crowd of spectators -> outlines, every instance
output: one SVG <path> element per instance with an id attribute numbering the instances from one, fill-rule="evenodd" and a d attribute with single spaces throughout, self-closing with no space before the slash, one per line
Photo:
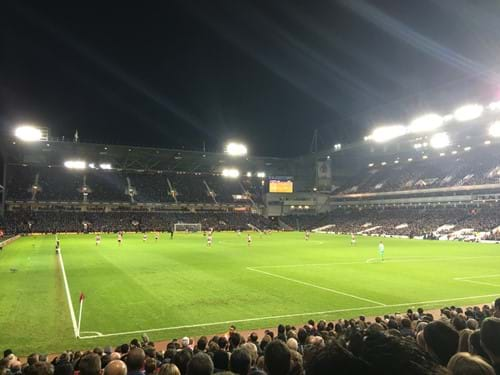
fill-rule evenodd
<path id="1" fill-rule="evenodd" d="M 86 232 L 149 231 L 172 231 L 175 223 L 200 223 L 203 230 L 213 228 L 218 231 L 225 230 L 247 230 L 253 226 L 261 230 L 268 229 L 276 229 L 275 221 L 256 214 L 241 212 L 151 212 L 124 211 L 104 212 L 58 211 L 17 211 L 7 211 L 5 218 L 5 231 L 12 234 L 37 232 L 42 233 L 69 232 L 77 232 L 82 233 Z"/>
<path id="2" fill-rule="evenodd" d="M 228 179 L 219 175 L 192 173 L 170 172 L 144 172 L 134 171 L 100 170 L 91 169 L 84 172 L 59 168 L 24 166 L 8 166 L 7 196 L 9 200 L 18 201 L 32 201 L 82 202 L 86 191 L 88 202 L 129 202 L 133 201 L 144 203 L 174 203 L 173 191 L 178 202 L 191 203 L 214 203 L 214 198 L 217 203 L 232 203 L 236 201 L 233 196 L 238 195 L 249 198 L 257 202 L 262 202 L 262 187 L 251 178 L 243 177 L 239 179 Z M 133 190 L 133 199 L 129 194 Z M 248 201 L 250 199 L 243 199 L 238 201 Z"/>
<path id="3" fill-rule="evenodd" d="M 500 301 L 499 297 L 492 306 L 487 305 L 464 308 L 451 306 L 441 309 L 439 317 L 420 309 L 376 317 L 371 321 L 364 316 L 354 319 L 340 319 L 330 322 L 309 320 L 304 326 L 279 325 L 276 330 L 267 330 L 260 336 L 254 332 L 244 336 L 236 331 L 233 325 L 225 335 L 209 337 L 173 339 L 163 347 L 150 341 L 147 335 L 115 347 L 96 348 L 90 352 L 66 351 L 49 361 L 46 356 L 34 353 L 21 363 L 11 349 L 4 350 L 4 357 L 0 362 L 0 375 L 210 375 L 214 373 L 246 375 L 306 375 L 349 374 L 405 374 L 500 375 Z"/>
<path id="4" fill-rule="evenodd" d="M 442 226 L 451 226 L 451 230 L 470 229 L 474 232 L 488 232 L 488 236 L 499 236 L 493 232 L 500 224 L 500 208 L 495 206 L 490 207 L 486 206 L 473 208 L 441 207 L 412 208 L 404 207 L 369 208 L 349 208 L 337 209 L 322 215 L 292 215 L 279 218 L 292 228 L 302 230 L 317 228 L 331 224 L 330 231 L 344 233 L 357 233 L 417 236 L 428 235 L 435 232 Z"/>
<path id="5" fill-rule="evenodd" d="M 500 183 L 500 168 L 497 155 L 488 156 L 485 150 L 475 150 L 459 157 L 451 155 L 435 159 L 431 162 L 427 160 L 407 162 L 403 160 L 396 160 L 398 163 L 390 162 L 382 166 L 370 166 L 361 170 L 349 179 L 334 192 L 338 194 L 399 191 L 457 186 L 494 184 Z"/>

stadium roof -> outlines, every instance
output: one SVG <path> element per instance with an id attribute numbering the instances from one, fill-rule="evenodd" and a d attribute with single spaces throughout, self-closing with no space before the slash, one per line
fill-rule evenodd
<path id="1" fill-rule="evenodd" d="M 249 171 L 253 173 L 264 172 L 268 175 L 289 175 L 294 167 L 294 159 L 250 156 L 240 158 L 221 153 L 169 149 L 146 147 L 138 147 L 122 145 L 111 145 L 54 141 L 30 143 L 18 142 L 13 142 L 5 146 L 5 155 L 9 164 L 31 164 L 51 166 L 62 166 L 66 160 L 81 160 L 98 165 L 102 163 L 109 163 L 115 169 L 155 171 L 153 170 L 174 171 L 193 173 L 220 173 L 223 168 L 234 167 L 240 169 L 241 173 Z"/>

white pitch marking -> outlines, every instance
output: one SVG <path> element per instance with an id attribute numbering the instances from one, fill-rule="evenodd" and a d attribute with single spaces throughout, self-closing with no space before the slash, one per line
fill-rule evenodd
<path id="1" fill-rule="evenodd" d="M 354 295 L 345 292 L 320 286 L 306 282 L 289 278 L 284 276 L 278 275 L 249 267 L 247 267 L 247 270 L 264 274 L 270 276 L 283 279 L 289 281 L 304 285 L 322 290 L 345 296 L 379 305 L 380 306 L 386 306 L 385 304 L 372 300 Z"/>
<path id="2" fill-rule="evenodd" d="M 385 258 L 384 263 L 403 263 L 422 262 L 440 260 L 463 260 L 493 258 L 500 258 L 500 255 L 494 255 L 492 256 L 481 256 L 449 257 L 441 256 L 419 257 L 412 256 L 404 257 L 389 258 Z M 362 261 L 336 262 L 326 263 L 300 264 L 276 265 L 253 266 L 252 268 L 256 269 L 271 268 L 292 268 L 296 267 L 319 266 L 346 265 L 357 264 L 368 264 L 373 262 L 371 261 L 379 258 L 369 258 L 368 260 Z"/>
<path id="3" fill-rule="evenodd" d="M 472 283 L 482 285 L 492 286 L 496 287 L 500 287 L 500 285 L 499 284 L 495 284 L 486 282 L 477 281 L 465 279 L 461 279 L 456 281 Z"/>
<path id="4" fill-rule="evenodd" d="M 99 337 L 103 336 L 104 335 L 100 332 L 96 331 L 82 331 L 79 333 L 87 333 L 94 334 L 94 336 Z M 87 337 L 82 337 L 85 338 Z M 82 338 L 81 336 L 80 338 Z"/>
<path id="5" fill-rule="evenodd" d="M 220 325 L 225 325 L 233 323 L 239 323 L 275 319 L 280 319 L 304 316 L 323 315 L 342 312 L 350 312 L 364 310 L 378 310 L 383 308 L 404 307 L 413 307 L 415 306 L 424 307 L 428 305 L 432 306 L 437 303 L 458 301 L 491 297 L 495 297 L 499 294 L 490 294 L 488 295 L 481 295 L 448 299 L 404 303 L 379 306 L 373 306 L 343 309 L 315 312 L 296 313 L 292 314 L 269 316 L 235 320 L 187 325 L 182 326 L 158 328 L 152 329 L 131 331 L 96 335 L 90 336 L 80 337 L 80 339 L 89 339 L 105 337 L 129 335 L 152 332 L 165 331 L 171 330 L 192 328 L 205 327 Z"/>
<path id="6" fill-rule="evenodd" d="M 478 279 L 489 278 L 500 277 L 500 274 L 497 274 L 493 275 L 486 275 L 476 276 L 464 277 L 454 278 L 454 280 L 461 280 L 468 279 L 466 280 L 473 279 Z"/>
<path id="7" fill-rule="evenodd" d="M 75 314 L 71 298 L 71 296 L 67 279 L 62 256 L 62 252 L 60 248 L 58 256 L 60 265 L 62 272 L 65 289 L 67 300 L 68 305 L 69 309 L 75 337 L 78 337 L 78 329 L 76 321 Z"/>

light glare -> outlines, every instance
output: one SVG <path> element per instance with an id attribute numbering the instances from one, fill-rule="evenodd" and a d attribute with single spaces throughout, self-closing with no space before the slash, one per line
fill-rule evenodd
<path id="1" fill-rule="evenodd" d="M 475 104 L 471 104 L 469 105 L 465 105 L 455 110 L 454 115 L 455 120 L 460 121 L 460 122 L 469 121 L 477 118 L 481 116 L 485 108 L 481 105 Z"/>
<path id="2" fill-rule="evenodd" d="M 411 122 L 408 128 L 409 132 L 414 133 L 419 133 L 431 131 L 436 129 L 443 125 L 443 118 L 436 114 L 426 114 L 416 119 Z"/>
<path id="3" fill-rule="evenodd" d="M 370 139 L 378 143 L 386 142 L 406 134 L 406 128 L 401 125 L 391 125 L 387 126 L 382 126 L 375 129 L 370 136 Z"/>
<path id="4" fill-rule="evenodd" d="M 444 133 L 438 133 L 432 136 L 430 140 L 431 147 L 435 149 L 441 149 L 446 147 L 450 144 L 450 140 L 448 135 L 447 134 L 443 132 Z"/>
<path id="5" fill-rule="evenodd" d="M 500 137 L 500 121 L 495 121 L 497 122 L 492 123 L 490 127 L 489 128 L 489 134 L 493 137 L 497 138 Z"/>
<path id="6" fill-rule="evenodd" d="M 40 129 L 30 125 L 24 125 L 17 127 L 15 130 L 15 136 L 19 139 L 26 142 L 31 142 L 40 141 L 42 134 Z"/>
<path id="7" fill-rule="evenodd" d="M 86 163 L 85 161 L 77 160 L 69 160 L 64 162 L 64 166 L 69 169 L 75 169 L 82 170 L 86 168 Z"/>
<path id="8" fill-rule="evenodd" d="M 240 143 L 231 142 L 226 145 L 226 153 L 232 156 L 242 156 L 247 155 L 247 147 L 244 145 Z"/>
<path id="9" fill-rule="evenodd" d="M 222 174 L 224 177 L 235 178 L 239 177 L 240 173 L 237 169 L 224 169 L 222 172 Z"/>
<path id="10" fill-rule="evenodd" d="M 109 163 L 102 163 L 99 165 L 101 169 L 106 170 L 111 170 L 112 168 L 111 164 Z"/>

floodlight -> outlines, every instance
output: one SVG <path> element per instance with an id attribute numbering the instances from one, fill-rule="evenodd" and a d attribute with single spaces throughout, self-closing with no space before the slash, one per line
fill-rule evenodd
<path id="1" fill-rule="evenodd" d="M 252 173 L 251 172 L 247 172 L 246 175 L 248 177 L 252 177 Z"/>
<path id="2" fill-rule="evenodd" d="M 429 158 L 428 157 L 427 155 L 423 155 L 422 158 L 423 159 L 425 160 Z"/>
<path id="3" fill-rule="evenodd" d="M 334 147 L 334 151 L 340 151 L 342 147 L 342 145 L 340 144 L 335 144 Z"/>
<path id="4" fill-rule="evenodd" d="M 369 162 L 368 167 L 373 167 L 374 165 L 374 163 L 370 163 Z"/>
<path id="5" fill-rule="evenodd" d="M 15 136 L 19 139 L 26 142 L 31 142 L 40 141 L 42 137 L 42 133 L 40 129 L 35 127 L 31 125 L 21 125 L 15 129 Z"/>
<path id="6" fill-rule="evenodd" d="M 493 102 L 488 105 L 488 107 L 491 111 L 495 111 L 500 110 L 500 101 L 495 101 L 497 102 Z"/>
<path id="7" fill-rule="evenodd" d="M 381 165 L 384 166 L 388 163 L 385 162 L 381 162 Z"/>
<path id="8" fill-rule="evenodd" d="M 472 147 L 468 146 L 464 148 L 464 151 L 469 151 L 472 149 L 470 148 Z"/>
<path id="9" fill-rule="evenodd" d="M 258 178 L 265 178 L 266 176 L 265 172 L 257 172 L 257 174 L 256 174 Z"/>
<path id="10" fill-rule="evenodd" d="M 229 142 L 226 146 L 226 150 L 225 150 L 228 155 L 235 156 L 243 156 L 247 154 L 247 147 L 241 143 Z"/>
<path id="11" fill-rule="evenodd" d="M 239 177 L 240 173 L 237 169 L 224 169 L 222 172 L 222 174 L 224 177 L 235 178 Z"/>
<path id="12" fill-rule="evenodd" d="M 407 132 L 406 128 L 402 125 L 390 125 L 386 126 L 382 126 L 375 129 L 369 137 L 374 141 L 378 143 L 381 143 L 389 141 L 403 135 Z"/>
<path id="13" fill-rule="evenodd" d="M 456 149 L 455 151 L 454 149 L 451 153 L 454 155 L 458 154 L 457 153 Z"/>
<path id="14" fill-rule="evenodd" d="M 490 145 L 491 143 L 491 141 L 489 140 L 485 140 L 484 143 L 486 145 Z"/>
<path id="15" fill-rule="evenodd" d="M 414 160 L 412 158 L 408 158 L 407 160 L 408 162 L 412 162 Z"/>
<path id="16" fill-rule="evenodd" d="M 69 160 L 64 162 L 64 166 L 69 169 L 76 169 L 81 170 L 86 168 L 86 163 L 85 161 L 77 160 Z"/>
<path id="17" fill-rule="evenodd" d="M 431 147 L 435 149 L 439 149 L 447 147 L 450 143 L 450 141 L 449 137 L 447 133 L 441 132 L 443 133 L 438 133 L 433 135 L 430 140 Z"/>
<path id="18" fill-rule="evenodd" d="M 452 121 L 454 119 L 454 115 L 452 114 L 448 114 L 443 116 L 443 122 L 446 123 Z"/>
<path id="19" fill-rule="evenodd" d="M 102 169 L 105 170 L 111 170 L 112 168 L 111 164 L 109 163 L 102 163 L 98 166 Z"/>
<path id="20" fill-rule="evenodd" d="M 465 105 L 455 110 L 454 115 L 455 120 L 462 122 L 469 121 L 477 118 L 481 116 L 485 108 L 481 105 L 475 104 L 468 104 L 470 105 Z"/>
<path id="21" fill-rule="evenodd" d="M 436 129 L 442 126 L 444 121 L 440 115 L 435 114 L 427 114 L 413 120 L 408 127 L 408 131 L 412 133 L 418 133 L 431 131 Z"/>
<path id="22" fill-rule="evenodd" d="M 398 164 L 399 162 L 399 160 L 395 160 L 394 163 L 394 164 Z"/>
<path id="23" fill-rule="evenodd" d="M 500 137 L 500 121 L 495 121 L 494 124 L 493 122 L 489 128 L 489 134 L 493 137 L 497 138 Z"/>
<path id="24" fill-rule="evenodd" d="M 95 169 L 95 163 L 90 163 L 88 164 L 89 168 L 94 169 Z"/>
<path id="25" fill-rule="evenodd" d="M 442 152 L 438 155 L 441 157 L 445 156 L 446 154 L 443 152 Z"/>

